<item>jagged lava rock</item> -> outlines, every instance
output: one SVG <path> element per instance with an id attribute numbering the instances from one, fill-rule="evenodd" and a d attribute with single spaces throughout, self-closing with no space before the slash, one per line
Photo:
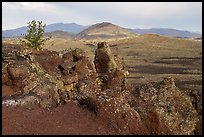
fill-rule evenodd
<path id="1" fill-rule="evenodd" d="M 64 51 L 60 53 L 46 50 L 41 51 L 37 51 L 33 49 L 24 47 L 20 45 L 3 45 L 3 54 L 2 82 L 3 86 L 7 86 L 12 89 L 12 93 L 9 95 L 11 99 L 16 97 L 20 98 L 13 102 L 15 105 L 22 105 L 35 103 L 41 107 L 50 109 L 58 106 L 70 101 L 77 101 L 79 104 L 88 108 L 96 114 L 98 118 L 102 119 L 109 127 L 113 129 L 119 134 L 135 134 L 139 135 L 148 134 L 185 134 L 189 135 L 194 133 L 196 128 L 200 128 L 198 115 L 192 104 L 192 99 L 187 95 L 180 91 L 176 86 L 173 78 L 169 77 L 159 82 L 157 82 L 146 84 L 134 90 L 127 87 L 126 80 L 128 72 L 126 71 L 122 60 L 112 54 L 110 49 L 106 42 L 99 43 L 95 53 L 94 65 L 83 50 L 79 49 Z M 3 99 L 7 97 L 8 94 L 4 94 Z M 2 103 L 7 103 L 8 99 Z"/>
<path id="2" fill-rule="evenodd" d="M 107 43 L 105 42 L 100 42 L 102 43 L 98 43 L 97 48 L 95 52 L 94 65 L 95 63 L 96 70 L 102 83 L 102 90 L 106 89 L 115 88 L 118 90 L 122 90 L 121 88 L 124 86 L 126 77 L 127 77 L 128 71 L 125 71 L 124 68 L 124 63 L 121 59 L 116 56 L 113 55 Z"/>
<path id="3" fill-rule="evenodd" d="M 198 115 L 194 107 L 193 107 L 191 98 L 179 90 L 176 86 L 172 77 L 168 77 L 159 82 L 156 82 L 144 85 L 140 87 L 136 91 L 136 95 L 137 99 L 141 99 L 139 103 L 136 98 L 133 106 L 137 112 L 139 112 L 140 116 L 145 118 L 149 117 L 148 114 L 148 110 L 149 110 L 156 115 L 158 129 L 153 131 L 154 133 L 159 134 L 188 135 L 193 134 L 195 130 L 195 127 L 198 121 L 197 115 L 198 117 Z M 146 123 L 151 125 L 152 126 L 151 124 L 155 124 L 153 123 Z M 142 104 L 147 104 L 145 105 L 140 105 Z M 162 123 L 163 127 L 159 125 L 161 125 Z"/>

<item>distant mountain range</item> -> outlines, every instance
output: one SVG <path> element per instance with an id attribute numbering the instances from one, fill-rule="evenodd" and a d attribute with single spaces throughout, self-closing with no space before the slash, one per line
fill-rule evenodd
<path id="1" fill-rule="evenodd" d="M 62 31 L 75 34 L 79 33 L 85 29 L 89 27 L 90 26 L 84 26 L 74 23 L 65 23 L 67 24 L 61 23 L 57 23 L 55 24 L 51 24 L 46 26 L 45 31 L 46 32 L 61 31 Z"/>
<path id="2" fill-rule="evenodd" d="M 54 35 L 54 32 L 58 33 L 63 34 L 67 31 L 66 36 L 70 35 L 70 38 L 72 34 L 73 35 L 77 36 L 75 37 L 80 39 L 84 38 L 88 38 L 88 39 L 100 36 L 105 38 L 109 36 L 109 37 L 113 36 L 118 37 L 124 37 L 132 35 L 133 33 L 140 34 L 147 34 L 151 33 L 156 34 L 167 36 L 177 37 L 188 38 L 197 38 L 202 37 L 202 34 L 194 33 L 194 32 L 178 30 L 174 29 L 166 28 L 162 28 L 142 29 L 132 29 L 128 28 L 126 29 L 117 25 L 111 24 L 113 23 L 103 22 L 104 23 L 99 23 L 89 26 L 84 26 L 74 23 L 58 23 L 47 25 L 45 28 L 45 32 L 53 32 L 53 33 L 49 33 L 53 35 Z M 21 36 L 21 34 L 26 34 L 27 28 L 28 27 L 24 26 L 19 28 L 10 30 L 6 30 L 2 31 L 2 36 L 3 38 L 8 37 L 14 37 Z"/>
<path id="3" fill-rule="evenodd" d="M 66 32 L 73 34 L 75 34 L 79 33 L 85 29 L 89 27 L 87 26 L 85 26 L 79 25 L 75 23 L 54 23 L 56 24 L 51 24 L 46 26 L 45 28 L 45 32 L 63 31 Z M 27 32 L 27 28 L 28 30 L 27 26 L 25 26 L 15 29 L 8 30 L 2 31 L 2 37 L 14 37 L 21 36 L 21 34 L 26 34 Z"/>
<path id="4" fill-rule="evenodd" d="M 202 34 L 200 34 L 188 31 L 184 31 L 175 29 L 165 28 L 153 28 L 151 29 L 129 29 L 129 31 L 134 32 L 140 34 L 157 34 L 167 36 L 177 37 L 188 38 L 195 38 L 202 37 Z"/>

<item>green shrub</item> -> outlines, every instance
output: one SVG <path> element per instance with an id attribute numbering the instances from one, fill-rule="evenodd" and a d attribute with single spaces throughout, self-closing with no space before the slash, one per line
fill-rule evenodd
<path id="1" fill-rule="evenodd" d="M 25 36 L 24 39 L 21 40 L 21 43 L 27 46 L 34 48 L 38 50 L 42 50 L 42 45 L 44 45 L 45 41 L 49 39 L 43 38 L 44 31 L 44 27 L 45 29 L 46 24 L 43 24 L 42 21 L 37 21 L 37 22 L 34 20 L 30 21 L 32 22 L 28 22 L 28 28 L 27 32 L 29 32 L 23 36 Z"/>

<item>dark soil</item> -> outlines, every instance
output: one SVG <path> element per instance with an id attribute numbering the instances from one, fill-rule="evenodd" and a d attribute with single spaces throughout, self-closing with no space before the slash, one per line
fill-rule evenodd
<path id="1" fill-rule="evenodd" d="M 169 64 L 177 64 L 186 65 L 184 66 L 189 65 L 193 65 L 194 62 L 201 60 L 201 58 L 183 58 L 174 57 L 170 58 L 160 58 L 162 59 L 154 62 L 153 63 Z"/>
<path id="2" fill-rule="evenodd" d="M 184 68 L 166 67 L 158 66 L 153 66 L 149 65 L 151 66 L 139 66 L 129 67 L 128 70 L 129 72 L 134 73 L 138 73 L 153 74 L 201 74 L 199 73 L 184 72 L 187 70 L 192 70 L 194 69 Z"/>
<path id="3" fill-rule="evenodd" d="M 178 86 L 180 89 L 185 91 L 186 90 L 190 90 L 191 88 L 190 87 L 188 88 L 183 85 L 189 85 L 187 84 L 192 85 L 202 85 L 202 80 L 194 80 L 186 81 L 182 81 L 178 79 L 179 80 L 175 80 L 176 86 Z"/>
<path id="4" fill-rule="evenodd" d="M 200 57 L 193 57 L 195 58 L 187 57 L 170 57 L 168 58 L 160 58 L 163 59 L 179 59 L 190 60 L 194 60 L 203 59 Z"/>

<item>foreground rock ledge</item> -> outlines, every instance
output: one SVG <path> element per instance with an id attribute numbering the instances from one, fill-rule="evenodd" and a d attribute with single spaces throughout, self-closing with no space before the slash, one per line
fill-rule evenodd
<path id="1" fill-rule="evenodd" d="M 112 54 L 110 49 L 106 42 L 100 42 L 97 46 L 93 63 L 87 56 L 86 52 L 80 49 L 70 50 L 66 50 L 62 52 L 57 52 L 45 50 L 39 51 L 19 45 L 3 45 L 2 78 L 2 83 L 3 89 L 6 88 L 10 90 L 2 90 L 3 100 L 3 105 L 18 106 L 23 106 L 31 109 L 37 105 L 43 108 L 51 109 L 70 101 L 76 101 L 80 104 L 96 114 L 98 118 L 102 119 L 106 122 L 108 127 L 113 129 L 119 134 L 167 134 L 172 135 L 181 134 L 185 134 L 189 135 L 194 133 L 198 124 L 198 114 L 194 107 L 193 107 L 191 98 L 179 90 L 175 85 L 173 77 L 164 78 L 162 81 L 153 83 L 148 83 L 138 88 L 134 88 L 125 81 L 128 73 L 125 69 L 123 60 Z"/>

